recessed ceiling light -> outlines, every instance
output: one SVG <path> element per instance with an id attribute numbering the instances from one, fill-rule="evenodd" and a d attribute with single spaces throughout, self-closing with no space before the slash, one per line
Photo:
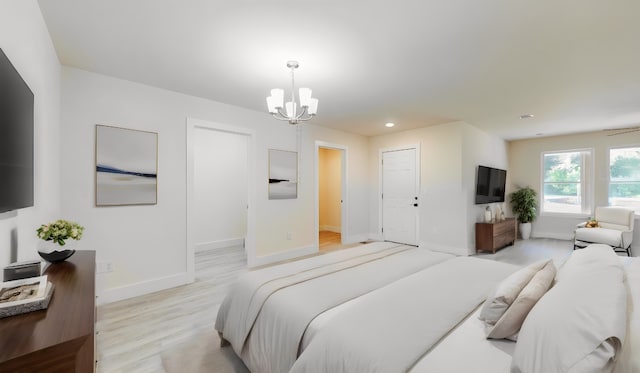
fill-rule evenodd
<path id="1" fill-rule="evenodd" d="M 385 127 L 390 128 L 395 126 L 395 123 L 391 122 L 387 122 L 385 125 Z"/>
<path id="2" fill-rule="evenodd" d="M 532 118 L 535 116 L 532 114 L 522 114 L 524 115 L 520 115 L 520 119 L 525 119 Z"/>

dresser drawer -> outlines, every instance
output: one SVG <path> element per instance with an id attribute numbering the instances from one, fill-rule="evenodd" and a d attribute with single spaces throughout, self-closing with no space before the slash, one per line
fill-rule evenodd
<path id="1" fill-rule="evenodd" d="M 515 235 L 515 224 L 513 220 L 505 220 L 505 221 L 497 223 L 494 224 L 493 231 L 493 236 L 497 236 L 510 233 L 510 232 L 514 232 Z"/>

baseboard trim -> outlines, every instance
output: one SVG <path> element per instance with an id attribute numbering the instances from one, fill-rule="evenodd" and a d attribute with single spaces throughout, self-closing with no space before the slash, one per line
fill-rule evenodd
<path id="1" fill-rule="evenodd" d="M 383 241 L 383 235 L 380 233 L 371 233 L 368 235 L 368 239 L 375 241 Z M 361 241 L 365 241 L 364 239 Z"/>
<path id="2" fill-rule="evenodd" d="M 347 237 L 343 237 L 342 241 L 344 245 L 345 244 L 350 244 L 363 242 L 368 241 L 370 240 L 367 234 L 355 234 L 357 235 L 352 235 Z"/>
<path id="3" fill-rule="evenodd" d="M 281 252 L 262 256 L 254 257 L 252 261 L 251 258 L 248 262 L 248 267 L 251 268 L 264 265 L 271 264 L 283 261 L 297 258 L 308 255 L 318 253 L 318 248 L 312 246 L 308 246 Z"/>
<path id="4" fill-rule="evenodd" d="M 197 243 L 195 246 L 195 252 L 199 252 L 209 250 L 237 246 L 244 246 L 244 238 L 239 238 L 230 239 L 222 240 L 212 241 L 201 243 Z"/>
<path id="5" fill-rule="evenodd" d="M 165 277 L 141 282 L 130 285 L 102 290 L 97 296 L 96 305 L 102 305 L 118 301 L 132 298 L 183 285 L 191 283 L 190 279 L 187 273 L 181 273 L 174 275 Z"/>
<path id="6" fill-rule="evenodd" d="M 547 238 L 563 240 L 572 240 L 574 236 L 572 232 L 570 233 L 561 233 L 541 232 L 532 232 L 531 237 L 534 238 Z"/>
<path id="7" fill-rule="evenodd" d="M 337 233 L 341 233 L 341 227 L 332 226 L 326 225 L 322 225 L 318 227 L 320 231 L 327 231 Z"/>

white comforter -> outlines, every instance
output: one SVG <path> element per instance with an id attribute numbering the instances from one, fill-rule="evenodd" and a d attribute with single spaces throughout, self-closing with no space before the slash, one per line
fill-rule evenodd
<path id="1" fill-rule="evenodd" d="M 375 243 L 332 255 L 323 255 L 306 260 L 252 272 L 236 283 L 220 309 L 215 327 L 232 346 L 252 372 L 287 372 L 296 360 L 300 342 L 309 323 L 318 315 L 331 308 L 370 292 L 425 268 L 452 258 L 449 254 L 438 253 L 390 243 Z"/>
<path id="2" fill-rule="evenodd" d="M 240 284 L 245 283 L 224 301 L 215 328 L 224 332 L 224 338 L 237 332 L 242 343 L 235 347 L 252 372 L 285 372 L 294 364 L 292 372 L 352 372 L 361 371 L 400 372 L 508 372 L 515 343 L 508 341 L 485 340 L 483 324 L 474 316 L 468 316 L 484 298 L 489 289 L 514 270 L 515 266 L 474 258 L 462 258 L 386 243 L 370 245 L 253 272 Z M 634 304 L 640 304 L 640 259 L 624 258 L 630 293 L 629 331 L 615 372 L 640 373 L 640 338 L 640 314 Z M 397 273 L 388 277 L 387 271 L 392 267 L 407 265 L 407 258 L 411 269 L 402 269 L 411 275 Z M 295 278 L 303 273 L 303 281 L 280 282 L 284 278 Z M 242 328 L 230 321 L 241 314 Z M 354 271 L 341 269 L 348 267 L 367 268 Z M 310 270 L 319 275 L 312 278 L 306 277 Z M 255 307 L 256 293 L 261 299 L 259 307 Z M 251 312 L 240 309 L 240 304 L 252 308 Z M 367 281 L 375 279 L 377 290 Z M 271 288 L 274 277 L 280 285 Z M 271 289 L 263 294 L 265 284 Z"/>
<path id="3" fill-rule="evenodd" d="M 626 337 L 623 347 L 613 373 L 640 373 L 640 258 L 621 258 L 625 269 L 626 283 L 628 287 L 628 310 L 627 308 L 628 319 Z"/>
<path id="4" fill-rule="evenodd" d="M 317 373 L 326 372 L 337 373 L 360 372 L 405 372 L 411 369 L 424 355 L 482 302 L 491 288 L 517 268 L 511 265 L 482 259 L 462 257 L 445 261 L 409 276 L 362 297 L 357 303 L 335 315 L 329 323 L 315 335 L 293 366 L 291 373 Z"/>

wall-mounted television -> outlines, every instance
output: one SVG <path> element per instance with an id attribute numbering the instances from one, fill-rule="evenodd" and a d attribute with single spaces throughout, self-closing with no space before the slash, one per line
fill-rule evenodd
<path id="1" fill-rule="evenodd" d="M 480 165 L 477 170 L 476 196 L 475 199 L 475 204 L 486 204 L 491 203 L 504 202 L 505 194 L 506 170 L 488 167 Z"/>
<path id="2" fill-rule="evenodd" d="M 0 48 L 0 213 L 13 210 L 33 206 L 34 194 L 34 178 L 33 174 L 34 150 L 34 95 L 4 52 Z"/>

